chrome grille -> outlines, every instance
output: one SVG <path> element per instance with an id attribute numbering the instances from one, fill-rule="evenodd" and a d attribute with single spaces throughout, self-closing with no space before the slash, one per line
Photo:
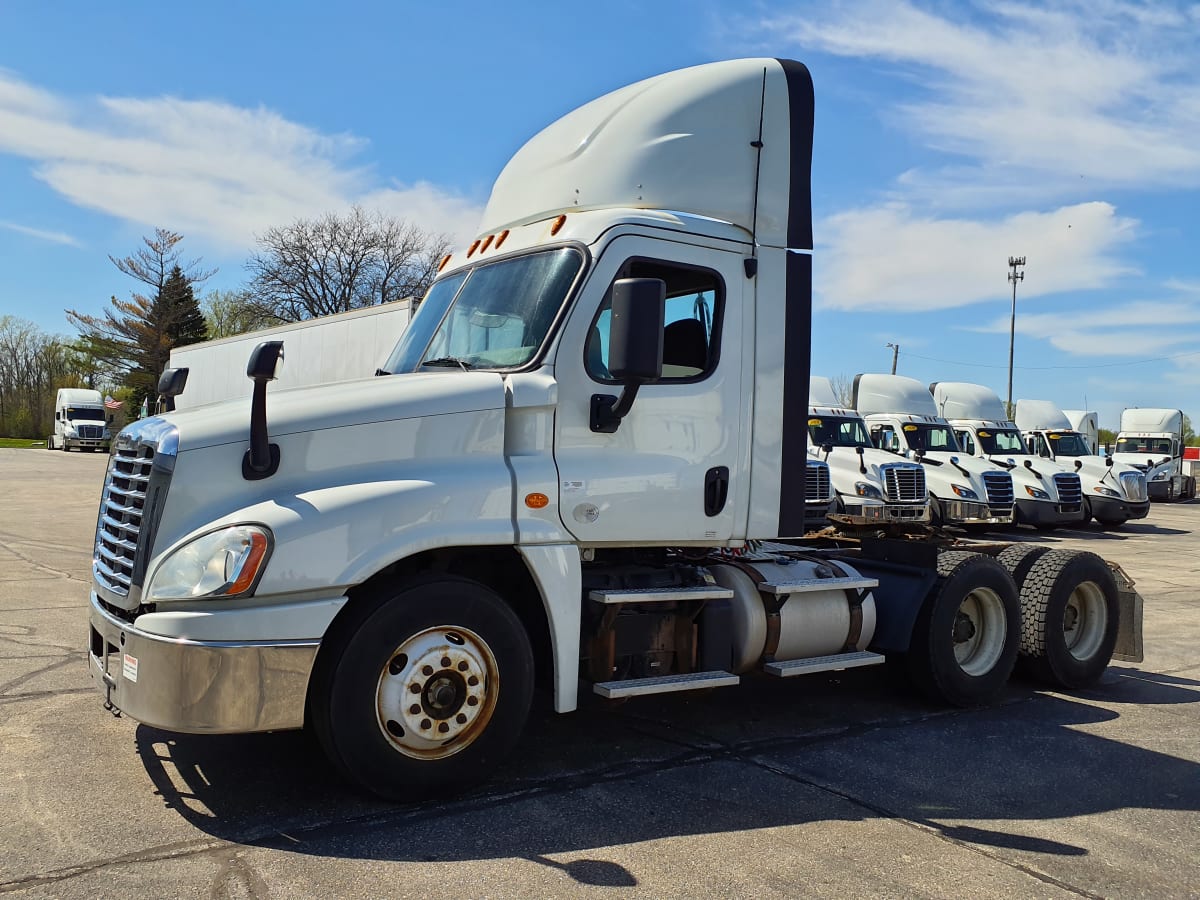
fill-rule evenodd
<path id="1" fill-rule="evenodd" d="M 1145 475 L 1139 472 L 1124 472 L 1119 475 L 1121 485 L 1129 502 L 1143 502 L 1149 497 Z"/>
<path id="2" fill-rule="evenodd" d="M 1015 498 L 1012 477 L 1006 472 L 988 471 L 983 473 L 983 479 L 987 493 L 987 501 L 990 507 L 1011 509 Z"/>
<path id="3" fill-rule="evenodd" d="M 119 447 L 111 460 L 102 496 L 98 521 L 93 574 L 100 585 L 122 596 L 128 595 L 132 580 L 138 539 L 142 526 L 154 456 L 154 447 L 143 444 Z"/>
<path id="4" fill-rule="evenodd" d="M 103 426 L 97 425 L 78 425 L 77 430 L 78 436 L 82 439 L 92 439 L 99 440 L 102 436 Z"/>
<path id="5" fill-rule="evenodd" d="M 829 468 L 827 464 L 809 461 L 807 465 L 806 480 L 806 502 L 827 502 L 832 500 L 832 493 Z"/>
<path id="6" fill-rule="evenodd" d="M 1082 501 L 1082 490 L 1080 477 L 1074 473 L 1061 473 L 1053 475 L 1053 480 L 1059 499 L 1059 503 L 1065 505 L 1079 505 Z"/>
<path id="7" fill-rule="evenodd" d="M 885 499 L 890 502 L 917 503 L 926 501 L 927 497 L 924 468 L 918 465 L 886 464 L 881 467 L 884 477 Z"/>

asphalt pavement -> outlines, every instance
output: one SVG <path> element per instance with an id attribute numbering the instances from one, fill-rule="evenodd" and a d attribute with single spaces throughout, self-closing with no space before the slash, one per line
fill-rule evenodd
<path id="1" fill-rule="evenodd" d="M 947 710 L 918 700 L 883 667 L 785 680 L 746 679 L 741 687 L 588 707 L 565 717 L 538 710 L 513 760 L 491 780 L 468 794 L 401 807 L 364 796 L 339 781 L 306 735 L 189 736 L 166 733 L 105 712 L 86 668 L 88 573 L 104 455 L 0 449 L 0 881 L 0 893 L 26 897 L 549 897 L 568 896 L 725 897 L 876 896 L 1199 897 L 1200 888 L 1200 503 L 1154 504 L 1147 519 L 1115 531 L 1021 532 L 1019 538 L 1096 551 L 1121 564 L 1145 599 L 1145 663 L 1115 663 L 1097 687 L 1067 695 L 1015 680 L 997 705 L 977 710 Z"/>

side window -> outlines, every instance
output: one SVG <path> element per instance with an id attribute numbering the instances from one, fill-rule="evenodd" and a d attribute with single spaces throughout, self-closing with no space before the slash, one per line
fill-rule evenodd
<path id="1" fill-rule="evenodd" d="M 964 452 L 972 456 L 976 455 L 976 446 L 973 437 L 968 430 L 960 430 L 955 432 Z"/>
<path id="2" fill-rule="evenodd" d="M 899 452 L 899 440 L 892 426 L 882 425 L 871 428 L 871 439 L 876 448 L 895 452 Z"/>
<path id="3" fill-rule="evenodd" d="M 1040 432 L 1037 436 L 1037 451 L 1038 455 L 1048 458 L 1051 457 L 1050 447 L 1045 438 Z"/>
<path id="4" fill-rule="evenodd" d="M 631 259 L 617 273 L 617 278 L 642 277 L 662 279 L 667 284 L 663 341 L 663 383 L 699 380 L 714 371 L 718 357 L 721 318 L 724 310 L 723 284 L 718 274 L 710 270 L 683 266 L 656 260 Z M 609 337 L 611 325 L 610 295 L 606 295 L 591 329 L 585 352 L 585 364 L 588 374 L 599 381 L 613 381 L 608 368 Z"/>

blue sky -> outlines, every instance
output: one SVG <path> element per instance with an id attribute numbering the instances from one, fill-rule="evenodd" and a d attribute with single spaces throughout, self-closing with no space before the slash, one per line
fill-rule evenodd
<path id="1" fill-rule="evenodd" d="M 289 3 L 267 4 L 34 3 L 0 0 L 0 313 L 21 316 L 54 333 L 71 334 L 63 309 L 97 313 L 134 288 L 106 258 L 127 255 L 157 224 L 185 233 L 185 252 L 219 269 L 207 289 L 240 286 L 254 235 L 271 226 L 360 203 L 463 238 L 471 235 L 496 173 L 526 138 L 569 109 L 608 90 L 665 70 L 736 56 L 787 56 L 807 62 L 816 84 L 814 373 L 831 376 L 888 370 L 892 343 L 900 344 L 899 371 L 924 381 L 977 381 L 1006 391 L 1009 313 L 1008 255 L 1026 255 L 1025 280 L 1018 286 L 1014 395 L 1100 410 L 1102 426 L 1114 427 L 1124 406 L 1167 406 L 1200 416 L 1200 68 L 1200 6 L 1162 2 L 777 2 L 610 0 L 602 4 Z"/>

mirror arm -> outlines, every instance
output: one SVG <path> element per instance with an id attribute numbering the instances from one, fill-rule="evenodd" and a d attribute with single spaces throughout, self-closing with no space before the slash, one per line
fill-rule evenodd
<path id="1" fill-rule="evenodd" d="M 630 411 L 641 386 L 639 381 L 625 384 L 619 399 L 605 394 L 593 394 L 591 400 L 590 431 L 597 433 L 616 433 L 621 421 Z"/>

